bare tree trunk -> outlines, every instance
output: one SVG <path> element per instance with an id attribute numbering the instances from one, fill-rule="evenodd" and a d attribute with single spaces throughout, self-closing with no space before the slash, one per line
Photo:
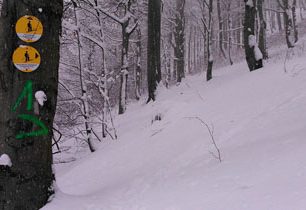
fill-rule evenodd
<path id="1" fill-rule="evenodd" d="M 80 82 L 81 92 L 81 104 L 82 114 L 84 118 L 84 123 L 86 135 L 86 141 L 88 144 L 89 148 L 91 152 L 95 152 L 95 150 L 92 141 L 92 130 L 91 121 L 90 110 L 88 94 L 87 89 L 87 85 L 85 81 L 83 61 L 82 52 L 84 45 L 81 35 L 80 34 L 81 30 L 80 28 L 76 31 L 78 46 L 78 57 L 79 67 L 78 65 L 79 71 Z M 77 6 L 74 2 L 74 10 L 76 22 L 76 24 L 78 27 L 80 22 L 79 19 L 79 15 L 77 10 Z"/>
<path id="2" fill-rule="evenodd" d="M 189 27 L 190 33 L 189 32 L 188 43 L 188 59 L 187 57 L 188 63 L 188 68 L 187 72 L 190 74 L 192 71 L 192 64 L 191 53 L 192 37 L 192 27 Z"/>
<path id="3" fill-rule="evenodd" d="M 181 79 L 185 77 L 185 13 L 184 15 L 185 9 L 185 0 L 176 0 L 176 12 L 175 19 L 176 25 L 175 23 L 174 38 L 175 42 L 174 49 L 174 53 L 177 73 L 176 74 L 177 78 L 177 82 L 181 82 L 183 80 Z"/>
<path id="4" fill-rule="evenodd" d="M 120 85 L 119 104 L 119 114 L 124 114 L 126 110 L 127 92 L 127 84 L 129 71 L 128 60 L 129 40 L 129 38 L 130 34 L 128 33 L 127 32 L 128 23 L 123 23 L 122 26 L 122 40 L 123 38 L 122 44 L 121 63 L 121 68 Z"/>
<path id="5" fill-rule="evenodd" d="M 222 56 L 226 57 L 226 55 L 224 49 L 223 43 L 224 39 L 223 34 L 224 34 L 223 30 L 224 32 L 223 25 L 223 19 L 221 9 L 221 3 L 220 1 L 222 0 L 217 0 L 217 10 L 218 14 L 219 28 L 219 45 L 220 51 L 222 55 Z M 228 13 L 231 11 L 227 11 Z"/>
<path id="6" fill-rule="evenodd" d="M 231 3 L 229 0 L 228 5 L 228 18 L 227 16 L 228 22 L 228 53 L 230 64 L 231 65 L 233 65 L 232 56 L 231 56 L 232 40 L 232 18 L 230 13 L 231 9 Z"/>
<path id="7" fill-rule="evenodd" d="M 63 8 L 63 1 L 59 0 L 48 1 L 38 0 L 5 0 L 3 4 L 0 19 L 0 105 L 1 109 L 0 116 L 0 159 L 4 158 L 4 153 L 11 162 L 6 165 L 0 165 L 0 209 L 11 210 L 30 210 L 39 209 L 47 203 L 49 197 L 52 193 L 52 183 L 54 179 L 52 171 L 52 132 L 54 116 L 56 111 L 58 78 L 59 54 L 59 49 L 60 45 L 59 36 L 61 32 L 61 20 Z M 16 48 L 20 45 L 25 45 L 25 43 L 18 39 L 14 27 L 18 19 L 25 15 L 32 15 L 37 17 L 43 23 L 44 31 L 43 37 L 33 45 L 40 54 L 41 62 L 40 67 L 34 72 L 28 73 L 24 73 L 15 69 L 12 63 L 11 56 Z M 33 108 L 34 100 L 33 96 L 36 91 L 43 91 L 47 97 L 47 101 L 34 112 Z M 22 94 L 26 91 L 26 95 Z"/>
<path id="8" fill-rule="evenodd" d="M 296 2 L 297 4 L 296 0 L 293 0 L 292 3 L 292 17 L 293 23 L 294 37 L 295 43 L 298 42 L 298 27 L 297 23 L 296 10 Z"/>
<path id="9" fill-rule="evenodd" d="M 103 90 L 103 98 L 102 125 L 102 137 L 105 138 L 107 137 L 107 126 L 106 122 L 108 109 L 108 80 L 107 82 L 108 71 L 106 67 L 105 50 L 102 46 L 99 46 L 101 50 L 102 70 L 102 76 L 103 78 L 101 82 L 102 82 Z M 99 28 L 99 34 L 102 40 L 104 36 L 103 31 L 103 26 L 102 24 L 100 11 L 97 9 L 98 5 L 98 0 L 94 0 L 95 11 L 96 11 Z"/>
<path id="10" fill-rule="evenodd" d="M 264 4 L 264 0 L 258 0 L 257 4 L 257 8 L 259 20 L 259 48 L 261 51 L 263 55 L 263 59 L 268 59 L 268 55 L 266 41 L 266 22 L 265 20 L 263 8 Z"/>
<path id="11" fill-rule="evenodd" d="M 136 59 L 136 85 L 135 90 L 136 100 L 140 100 L 141 94 L 141 80 L 142 76 L 141 61 L 142 46 L 141 43 L 141 29 L 139 28 L 137 28 L 137 44 L 136 42 L 137 47 L 136 54 L 137 54 Z"/>
<path id="12" fill-rule="evenodd" d="M 253 46 L 252 45 L 250 42 L 251 37 L 255 37 L 255 26 L 256 6 L 256 0 L 244 0 L 245 2 L 245 12 L 244 31 L 244 43 L 246 59 L 248 66 L 250 71 L 256 70 L 256 60 Z"/>
<path id="13" fill-rule="evenodd" d="M 161 29 L 161 1 L 159 0 L 149 0 L 149 4 L 148 9 L 149 7 L 148 18 L 148 69 L 147 67 L 148 75 L 148 98 L 147 102 L 150 102 L 151 100 L 155 101 L 156 97 L 156 93 L 157 85 L 160 83 L 161 79 L 161 70 L 160 51 Z"/>
<path id="14" fill-rule="evenodd" d="M 213 0 L 209 0 L 209 15 L 207 37 L 207 46 L 208 62 L 206 78 L 207 82 L 208 81 L 212 79 L 212 71 L 214 60 L 212 53 L 212 45 L 213 27 Z"/>
<path id="15" fill-rule="evenodd" d="M 108 11 L 101 9 L 98 10 L 116 22 L 121 25 L 122 31 L 122 40 L 121 61 L 121 70 L 120 83 L 119 104 L 119 114 L 124 114 L 126 110 L 127 100 L 127 85 L 129 70 L 128 54 L 129 46 L 129 41 L 130 35 L 134 32 L 138 25 L 137 19 L 136 19 L 131 10 L 132 4 L 135 2 L 131 0 L 127 0 L 118 5 L 122 7 L 123 7 L 124 14 L 124 18 L 120 18 L 115 15 L 116 14 L 110 14 Z M 132 19 L 134 19 L 134 23 L 132 23 Z"/>
<path id="16" fill-rule="evenodd" d="M 281 31 L 283 30 L 283 28 L 281 14 L 280 12 L 277 12 L 277 18 L 278 30 Z M 281 9 L 282 8 L 278 5 L 280 4 L 277 4 L 277 10 L 280 11 Z"/>
<path id="17" fill-rule="evenodd" d="M 288 48 L 292 48 L 294 47 L 295 39 L 294 34 L 294 30 L 292 14 L 292 8 L 289 8 L 293 5 L 290 5 L 288 0 L 278 0 L 279 6 L 283 9 L 284 13 L 284 22 L 285 26 L 286 40 Z"/>

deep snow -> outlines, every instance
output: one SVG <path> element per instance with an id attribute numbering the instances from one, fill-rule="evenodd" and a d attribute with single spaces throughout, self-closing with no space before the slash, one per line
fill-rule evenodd
<path id="1" fill-rule="evenodd" d="M 102 143 L 98 151 L 70 165 L 56 168 L 57 182 L 58 188 L 54 200 L 42 210 L 306 210 L 306 52 L 295 52 L 295 58 L 286 63 L 287 73 L 284 72 L 283 60 L 267 63 L 263 69 L 250 73 L 245 62 L 229 67 L 216 70 L 214 78 L 211 82 L 205 82 L 203 74 L 189 77 L 179 86 L 160 90 L 157 103 L 145 105 L 144 101 L 128 105 L 127 114 L 116 118 L 119 140 Z M 211 154 L 216 152 L 207 129 L 194 117 L 199 117 L 214 128 L 214 136 L 222 155 L 222 164 Z M 162 120 L 152 122 L 155 116 L 160 114 Z"/>

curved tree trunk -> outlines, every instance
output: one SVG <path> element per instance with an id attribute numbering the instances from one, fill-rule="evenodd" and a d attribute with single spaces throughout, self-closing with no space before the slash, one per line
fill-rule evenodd
<path id="1" fill-rule="evenodd" d="M 47 1 L 41 0 L 5 0 L 2 9 L 0 19 L 0 110 L 0 156 L 6 154 L 12 162 L 11 166 L 0 165 L 0 209 L 11 210 L 35 210 L 40 208 L 45 205 L 52 191 L 52 183 L 54 179 L 52 171 L 52 130 L 57 100 L 57 95 L 59 56 L 59 50 L 60 44 L 59 37 L 61 30 L 61 20 L 63 8 L 63 0 L 57 0 Z M 31 73 L 24 73 L 15 69 L 11 59 L 12 52 L 20 45 L 29 45 L 35 48 L 40 53 L 41 61 L 40 67 L 35 71 Z M 42 37 L 38 42 L 27 44 L 18 39 L 15 30 L 15 26 L 17 19 L 25 15 L 33 15 L 40 19 L 44 27 L 44 32 Z M 33 97 L 36 91 L 42 91 L 47 95 L 47 100 L 43 106 L 39 106 L 34 102 Z M 35 111 L 32 109 L 35 104 Z"/>

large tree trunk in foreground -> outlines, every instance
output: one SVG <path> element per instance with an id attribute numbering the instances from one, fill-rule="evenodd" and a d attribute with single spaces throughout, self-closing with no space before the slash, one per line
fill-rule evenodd
<path id="1" fill-rule="evenodd" d="M 151 100 L 155 101 L 156 97 L 156 91 L 158 83 L 161 81 L 161 70 L 160 47 L 161 25 L 161 1 L 159 0 L 149 0 L 148 23 L 148 59 L 148 69 L 147 67 L 148 75 L 148 93 L 149 95 L 147 103 L 148 102 L 152 101 Z"/>
<path id="2" fill-rule="evenodd" d="M 45 205 L 52 191 L 51 187 L 54 177 L 52 171 L 52 133 L 53 121 L 56 109 L 58 77 L 59 55 L 59 37 L 61 29 L 61 21 L 63 6 L 62 0 L 54 0 L 50 1 L 40 0 L 5 0 L 2 9 L 0 20 L 0 121 L 0 156 L 5 156 L 10 158 L 12 165 L 6 165 L 2 163 L 0 167 L 0 209 L 11 210 L 36 210 Z M 27 44 L 16 37 L 15 26 L 17 19 L 25 15 L 33 15 L 40 19 L 44 27 L 44 34 L 38 42 Z M 12 62 L 11 57 L 14 51 L 20 45 L 29 45 L 35 48 L 40 53 L 41 61 L 40 67 L 35 71 L 31 73 L 24 73 L 16 70 Z M 47 95 L 47 100 L 43 106 L 38 105 L 33 99 L 36 91 L 42 91 Z"/>

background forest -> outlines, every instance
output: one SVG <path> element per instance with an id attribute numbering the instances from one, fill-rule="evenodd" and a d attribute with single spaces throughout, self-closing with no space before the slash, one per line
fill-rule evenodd
<path id="1" fill-rule="evenodd" d="M 73 153 L 89 146 L 90 151 L 95 151 L 95 144 L 106 139 L 116 139 L 118 135 L 114 121 L 118 112 L 123 115 L 130 102 L 147 98 L 148 86 L 147 78 L 148 10 L 148 2 L 141 0 L 86 1 L 66 1 L 64 12 L 60 68 L 59 99 L 56 121 L 54 127 L 54 154 L 64 151 Z M 169 0 L 161 2 L 161 15 L 160 58 L 162 83 L 164 87 L 179 85 L 186 75 L 192 75 L 202 72 L 211 72 L 220 67 L 232 65 L 245 59 L 244 38 L 245 6 L 253 1 L 227 0 L 210 1 L 206 0 Z M 304 31 L 304 28 L 299 29 L 297 24 L 306 18 L 305 10 L 306 2 L 302 0 L 289 1 L 283 0 L 257 0 L 254 27 L 256 41 L 264 59 L 271 59 L 279 57 L 278 51 L 268 50 L 272 47 L 287 42 L 290 49 L 298 39 L 298 30 Z M 210 80 L 212 75 L 207 74 L 203 81 Z"/>

